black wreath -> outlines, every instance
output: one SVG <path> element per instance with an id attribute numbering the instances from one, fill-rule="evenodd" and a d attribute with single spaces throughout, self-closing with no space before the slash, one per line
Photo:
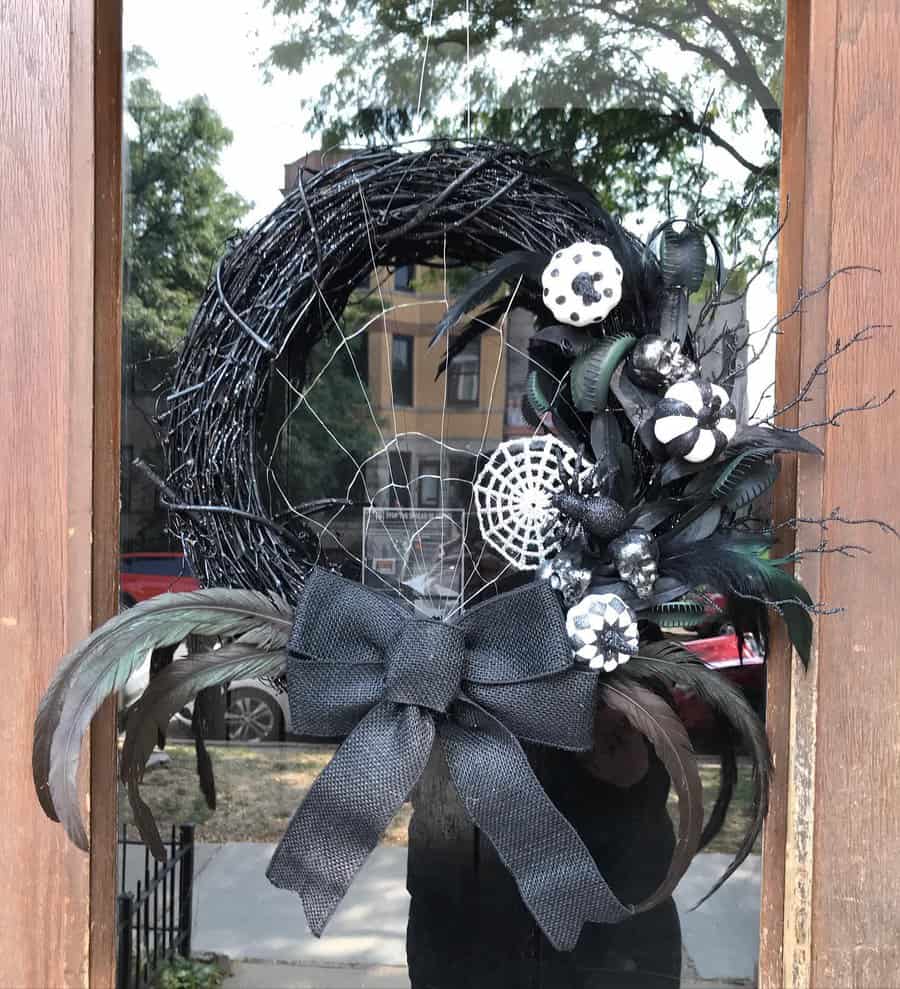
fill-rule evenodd
<path id="1" fill-rule="evenodd" d="M 218 265 L 190 327 L 161 416 L 162 435 L 167 455 L 166 504 L 175 510 L 172 526 L 203 585 L 274 591 L 293 603 L 316 552 L 311 530 L 289 531 L 270 519 L 260 490 L 257 433 L 275 363 L 288 347 L 301 379 L 306 357 L 344 309 L 354 288 L 377 266 L 435 263 L 434 258 L 446 258 L 448 265 L 486 264 L 513 250 L 552 252 L 582 239 L 609 246 L 624 269 L 623 300 L 603 330 L 645 333 L 654 326 L 661 281 L 655 259 L 571 176 L 549 165 L 545 157 L 508 147 L 437 145 L 417 153 L 384 148 L 362 152 L 308 177 L 274 211 L 233 244 Z M 541 314 L 540 299 L 526 290 L 516 301 Z"/>

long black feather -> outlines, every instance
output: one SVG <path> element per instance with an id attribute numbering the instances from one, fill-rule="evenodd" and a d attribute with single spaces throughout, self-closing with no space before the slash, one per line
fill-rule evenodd
<path id="1" fill-rule="evenodd" d="M 686 871 L 699 845 L 703 827 L 703 809 L 702 786 L 694 754 L 685 728 L 668 703 L 651 690 L 637 684 L 619 673 L 603 681 L 601 688 L 603 699 L 609 707 L 623 714 L 633 726 L 647 738 L 667 770 L 678 800 L 679 822 L 676 844 L 666 876 L 658 888 L 635 908 L 639 913 L 648 910 L 668 898 Z"/>
<path id="2" fill-rule="evenodd" d="M 149 680 L 153 679 L 165 669 L 173 661 L 175 652 L 178 644 L 175 644 L 152 650 L 149 669 Z M 165 731 L 159 731 L 157 745 L 161 750 L 165 748 L 166 740 L 166 735 Z"/>
<path id="3" fill-rule="evenodd" d="M 447 333 L 451 331 L 463 316 L 491 298 L 496 291 L 505 283 L 517 280 L 521 277 L 537 281 L 549 260 L 549 255 L 540 252 L 524 251 L 514 251 L 501 256 L 487 269 L 471 281 L 438 323 L 428 346 L 432 346 Z"/>
<path id="4" fill-rule="evenodd" d="M 445 354 L 440 361 L 436 375 L 435 381 L 441 376 L 452 361 L 472 343 L 488 330 L 494 327 L 508 312 L 512 303 L 511 297 L 505 297 L 484 309 L 480 314 L 465 325 L 450 341 Z"/>
<path id="5" fill-rule="evenodd" d="M 751 447 L 756 450 L 764 450 L 772 452 L 798 452 L 822 455 L 822 450 L 798 432 L 760 425 L 745 425 L 737 431 L 728 448 L 729 452 L 735 452 Z"/>
<path id="6" fill-rule="evenodd" d="M 143 839 L 157 858 L 165 858 L 165 850 L 151 813 L 139 796 L 139 785 L 159 727 L 168 724 L 171 717 L 205 689 L 236 680 L 278 675 L 284 668 L 286 657 L 282 647 L 261 647 L 240 640 L 215 650 L 177 660 L 149 686 L 128 712 L 125 738 L 120 759 L 120 776 L 126 786 L 136 825 Z"/>
<path id="7" fill-rule="evenodd" d="M 214 769 L 210 755 L 205 743 L 205 738 L 209 731 L 211 718 L 215 705 L 221 701 L 221 692 L 215 688 L 205 688 L 197 693 L 192 714 L 191 727 L 194 740 L 197 776 L 201 792 L 209 809 L 216 810 L 216 789 Z"/>
<path id="8" fill-rule="evenodd" d="M 719 673 L 710 669 L 681 645 L 671 641 L 641 644 L 639 654 L 630 660 L 623 672 L 641 682 L 664 685 L 669 689 L 679 686 L 690 688 L 718 717 L 729 725 L 739 743 L 751 760 L 753 797 L 751 804 L 751 819 L 743 838 L 729 866 L 704 899 L 711 895 L 730 877 L 750 853 L 761 831 L 768 806 L 770 778 L 772 763 L 764 726 L 740 691 Z M 700 844 L 706 844 L 720 828 L 729 807 L 735 781 L 734 752 L 728 753 L 728 737 L 723 752 L 720 791 L 704 831 Z"/>
<path id="9" fill-rule="evenodd" d="M 40 704 L 35 721 L 32 764 L 34 784 L 41 806 L 50 818 L 61 821 L 75 844 L 86 850 L 88 843 L 81 815 L 77 778 L 83 737 L 91 719 L 106 698 L 122 687 L 150 650 L 183 641 L 190 633 L 211 637 L 245 635 L 268 648 L 288 640 L 292 623 L 292 609 L 282 600 L 252 591 L 213 589 L 186 593 L 161 595 L 141 603 L 105 623 L 64 658 Z"/>
<path id="10" fill-rule="evenodd" d="M 531 338 L 531 344 L 545 344 L 557 347 L 567 356 L 574 357 L 588 350 L 597 343 L 597 338 L 586 331 L 572 326 L 554 324 L 540 329 Z"/>

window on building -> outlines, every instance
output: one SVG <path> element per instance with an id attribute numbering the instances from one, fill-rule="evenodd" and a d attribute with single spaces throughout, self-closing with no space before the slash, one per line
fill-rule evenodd
<path id="1" fill-rule="evenodd" d="M 392 507 L 412 508 L 412 499 L 409 481 L 411 477 L 411 458 L 408 452 L 391 451 L 389 455 L 390 486 L 390 503 Z"/>
<path id="2" fill-rule="evenodd" d="M 439 459 L 424 459 L 419 463 L 418 488 L 418 507 L 438 507 L 440 503 L 441 463 Z"/>
<path id="3" fill-rule="evenodd" d="M 392 378 L 393 400 L 394 405 L 405 406 L 413 406 L 413 336 L 395 335 L 392 338 Z"/>
<path id="4" fill-rule="evenodd" d="M 451 363 L 448 374 L 447 391 L 448 404 L 477 406 L 479 401 L 480 368 L 481 362 L 480 348 L 481 343 L 480 339 L 475 341 L 464 351 L 456 356 Z"/>
<path id="5" fill-rule="evenodd" d="M 394 286 L 395 290 L 404 291 L 413 291 L 413 287 L 414 265 L 403 265 L 396 268 L 394 278 Z"/>
<path id="6" fill-rule="evenodd" d="M 471 509 L 472 491 L 472 485 L 479 465 L 478 458 L 468 455 L 450 455 L 448 473 L 450 478 L 448 498 L 445 503 L 445 507 Z"/>

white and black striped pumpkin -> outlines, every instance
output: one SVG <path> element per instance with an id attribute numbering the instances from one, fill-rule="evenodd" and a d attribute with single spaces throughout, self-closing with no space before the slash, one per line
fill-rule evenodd
<path id="1" fill-rule="evenodd" d="M 654 412 L 654 435 L 672 458 L 680 458 L 693 463 L 701 463 L 716 457 L 734 436 L 736 429 L 736 412 L 729 395 L 721 386 L 702 380 L 679 381 L 668 388 Z"/>

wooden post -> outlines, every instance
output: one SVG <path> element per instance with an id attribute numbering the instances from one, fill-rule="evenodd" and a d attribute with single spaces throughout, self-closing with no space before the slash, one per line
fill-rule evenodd
<path id="1" fill-rule="evenodd" d="M 22 0 L 4 13 L 0 41 L 0 118 L 3 122 L 0 180 L 3 221 L 0 227 L 0 423 L 0 504 L 3 515 L 3 565 L 0 569 L 0 640 L 6 660 L 6 713 L 0 724 L 0 763 L 4 788 L 0 882 L 0 985 L 11 987 L 113 985 L 115 915 L 114 880 L 115 859 L 114 706 L 110 704 L 93 730 L 91 830 L 96 849 L 92 860 L 69 843 L 61 828 L 44 818 L 34 797 L 30 768 L 31 731 L 36 705 L 63 653 L 114 611 L 118 555 L 118 292 L 120 104 L 117 97 L 119 3 L 96 0 Z M 95 121 L 95 84 L 106 100 Z"/>
<path id="2" fill-rule="evenodd" d="M 88 980 L 89 862 L 39 810 L 31 782 L 31 730 L 37 702 L 63 652 L 90 630 L 91 604 L 93 341 L 93 0 L 25 0 L 4 13 L 0 41 L 0 118 L 3 122 L 0 180 L 3 221 L 0 225 L 0 424 L 0 510 L 3 514 L 3 565 L 0 569 L 0 643 L 5 660 L 5 713 L 0 722 L 0 767 L 4 787 L 0 881 L 0 986 L 84 986 Z"/>
<path id="3" fill-rule="evenodd" d="M 827 532 L 832 543 L 859 543 L 873 552 L 852 562 L 838 555 L 807 557 L 798 570 L 812 593 L 847 612 L 817 620 L 811 669 L 805 674 L 795 662 L 790 681 L 788 748 L 776 750 L 786 801 L 767 830 L 767 877 L 772 873 L 783 840 L 783 883 L 768 881 L 764 894 L 761 986 L 812 989 L 895 986 L 900 965 L 896 920 L 900 907 L 900 841 L 896 821 L 900 799 L 900 751 L 897 747 L 900 685 L 896 656 L 900 625 L 900 542 L 876 527 L 834 525 Z M 805 306 L 798 346 L 780 350 L 783 381 L 802 381 L 827 350 L 868 323 L 900 324 L 900 291 L 895 273 L 900 225 L 900 163 L 896 151 L 896 108 L 900 100 L 900 10 L 894 0 L 818 0 L 796 4 L 795 40 L 799 38 L 804 63 L 793 67 L 803 118 L 786 113 L 786 126 L 794 128 L 783 181 L 792 203 L 789 225 L 799 224 L 782 254 L 782 299 L 793 301 L 798 283 L 809 290 L 845 265 L 870 265 L 882 271 L 847 273 Z M 849 416 L 823 434 L 825 459 L 802 458 L 796 474 L 797 514 L 806 517 L 826 516 L 835 508 L 848 518 L 880 518 L 899 526 L 895 452 L 900 444 L 900 408 L 895 402 L 881 410 Z M 800 412 L 807 422 L 889 392 L 900 380 L 900 342 L 895 332 L 881 331 L 867 345 L 855 347 L 840 358 Z M 823 534 L 808 525 L 797 534 L 800 546 L 816 545 Z M 781 723 L 785 694 L 769 701 Z M 785 502 L 784 515 L 796 514 Z"/>

